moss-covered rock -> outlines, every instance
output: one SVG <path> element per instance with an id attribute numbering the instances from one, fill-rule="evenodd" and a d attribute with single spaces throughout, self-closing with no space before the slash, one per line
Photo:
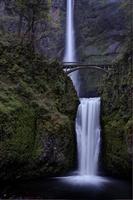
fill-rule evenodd
<path id="1" fill-rule="evenodd" d="M 21 47 L 13 42 L 0 42 L 0 71 L 1 69 L 0 78 L 0 136 L 1 140 L 0 145 L 0 179 L 5 180 L 9 179 L 28 178 L 38 176 L 42 176 L 60 174 L 66 172 L 72 168 L 74 163 L 75 149 L 75 144 L 74 121 L 78 101 L 72 84 L 68 77 L 65 74 L 57 62 L 55 62 L 48 64 L 45 59 L 35 54 L 28 49 L 28 47 Z"/>
<path id="2" fill-rule="evenodd" d="M 132 147 L 132 127 L 133 123 L 132 118 L 132 104 L 131 85 L 132 81 L 131 58 L 131 51 L 128 49 L 126 53 L 122 58 L 116 65 L 109 74 L 105 76 L 100 89 L 100 94 L 102 98 L 102 114 L 103 136 L 103 159 L 105 168 L 109 173 L 121 176 L 122 177 L 131 177 L 131 173 L 132 163 L 131 159 L 133 154 Z"/>

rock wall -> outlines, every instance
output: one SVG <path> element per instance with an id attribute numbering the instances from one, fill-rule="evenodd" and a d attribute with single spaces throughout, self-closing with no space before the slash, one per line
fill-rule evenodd
<path id="1" fill-rule="evenodd" d="M 98 64 L 110 64 L 114 62 L 120 58 L 123 54 L 125 49 L 124 47 L 127 41 L 130 36 L 131 28 L 131 17 L 130 13 L 131 11 L 130 0 L 125 1 L 123 0 L 117 0 L 113 1 L 107 0 L 103 1 L 93 0 L 83 0 L 81 1 L 75 0 L 75 19 L 76 35 L 76 39 L 78 60 L 83 63 Z M 87 96 L 85 97 L 92 96 L 98 96 L 97 89 L 104 74 L 102 72 L 95 70 L 81 70 L 79 74 L 80 74 L 79 79 L 81 83 L 80 92 L 80 97 Z"/>
<path id="2" fill-rule="evenodd" d="M 113 71 L 106 75 L 102 81 L 102 84 L 100 88 L 99 93 L 102 99 L 102 125 L 103 147 L 102 156 L 104 163 L 105 170 L 110 174 L 119 176 L 124 177 L 131 178 L 132 164 L 132 154 L 133 156 L 132 141 L 133 133 L 132 128 L 133 124 L 132 115 L 132 90 L 131 86 L 132 78 L 132 68 L 131 61 L 132 53 L 130 47 L 130 43 L 126 51 L 126 52 L 121 60 L 117 64 L 117 68 L 114 68 Z"/>
<path id="3" fill-rule="evenodd" d="M 36 34 L 41 35 L 43 31 L 44 32 L 44 36 L 36 43 L 37 49 L 39 52 L 39 53 L 47 55 L 50 59 L 54 59 L 55 58 L 61 60 L 62 60 L 63 55 L 64 51 L 65 39 L 65 1 L 63 0 L 61 1 L 57 0 L 53 0 L 51 3 L 50 15 L 50 19 L 46 28 L 46 31 L 42 29 L 42 25 L 40 22 L 40 29 L 36 31 L 39 32 Z"/>
<path id="4" fill-rule="evenodd" d="M 36 29 L 35 33 L 36 39 L 35 45 L 36 51 L 43 55 L 47 56 L 50 59 L 61 59 L 63 55 L 65 39 L 64 37 L 65 27 L 65 1 L 63 0 L 62 1 L 56 0 L 52 0 L 50 6 L 49 15 L 47 21 L 47 22 L 43 20 L 43 18 L 39 20 L 36 24 Z M 19 19 L 19 15 L 17 10 L 15 7 L 15 1 L 13 0 L 0 0 L 0 30 L 2 34 L 10 34 L 10 33 L 14 34 L 14 37 L 18 38 Z M 27 28 L 27 22 L 24 18 L 22 24 L 22 37 L 25 32 L 26 32 Z"/>
<path id="5" fill-rule="evenodd" d="M 75 160 L 76 149 L 75 132 L 75 118 L 78 102 L 75 91 L 71 82 L 64 72 L 60 68 L 59 64 L 55 62 L 50 64 L 43 58 L 32 53 L 27 47 L 23 48 L 15 43 L 15 39 L 12 44 L 3 38 L 0 42 L 0 117 L 0 136 L 1 140 L 0 145 L 0 180 L 7 180 L 24 179 L 47 176 L 48 175 L 60 175 L 73 168 Z"/>
<path id="6" fill-rule="evenodd" d="M 116 0 L 112 1 L 108 0 L 102 1 L 92 0 L 94 1 L 88 0 L 83 0 L 81 1 L 75 0 L 75 17 L 77 44 L 78 42 L 77 49 L 79 56 L 79 60 L 86 62 L 112 62 L 123 49 L 122 48 L 124 43 L 126 43 L 128 31 L 129 31 L 128 26 L 129 20 L 127 11 L 130 9 L 130 1 L 126 0 L 127 6 L 125 8 L 125 1 L 121 0 Z"/>
<path id="7" fill-rule="evenodd" d="M 129 28 L 126 24 L 130 23 L 129 19 L 128 11 L 131 10 L 130 0 L 125 1 L 123 0 L 103 0 L 99 1 L 95 0 L 86 0 L 78 1 L 80 0 L 75 0 L 75 24 L 76 48 L 79 61 L 90 63 L 95 62 L 112 62 L 123 50 L 123 46 L 125 43 L 128 36 Z M 65 29 L 66 7 L 66 1 L 52 0 L 50 5 L 49 18 L 46 24 L 42 19 L 37 23 L 36 32 L 36 48 L 41 54 L 46 55 L 51 59 L 56 58 L 62 59 L 64 51 L 65 37 Z M 0 29 L 3 34 L 10 32 L 14 33 L 18 31 L 19 16 L 17 12 L 14 8 L 14 1 L 5 0 L 0 0 L 1 9 L 0 10 Z M 23 21 L 23 30 L 27 29 L 26 28 L 26 21 Z"/>

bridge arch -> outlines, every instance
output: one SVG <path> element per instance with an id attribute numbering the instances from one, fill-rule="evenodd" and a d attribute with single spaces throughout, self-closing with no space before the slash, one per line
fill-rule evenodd
<path id="1" fill-rule="evenodd" d="M 114 66 L 110 64 L 87 64 L 73 63 L 63 63 L 63 68 L 66 73 L 69 74 L 73 72 L 78 70 L 89 69 L 94 69 L 102 71 L 105 73 L 108 73 L 109 69 L 110 69 Z"/>
<path id="2" fill-rule="evenodd" d="M 108 72 L 106 69 L 95 66 L 90 67 L 86 66 L 82 66 L 84 67 L 76 67 L 71 69 L 67 68 L 66 71 L 67 74 L 69 74 L 78 70 L 90 69 L 94 69 L 102 71 L 105 73 L 109 73 Z"/>

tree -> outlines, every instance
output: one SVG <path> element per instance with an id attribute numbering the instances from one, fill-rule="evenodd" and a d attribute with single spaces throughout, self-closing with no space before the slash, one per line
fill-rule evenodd
<path id="1" fill-rule="evenodd" d="M 22 37 L 22 44 L 24 40 L 26 38 L 27 38 L 29 43 L 30 43 L 32 48 L 34 49 L 35 37 L 35 33 L 37 25 L 38 24 L 40 19 L 44 19 L 46 20 L 48 16 L 49 7 L 51 2 L 51 0 L 17 0 L 15 1 L 16 7 L 16 9 L 19 15 L 18 35 L 20 38 L 21 36 L 21 34 L 23 21 L 26 21 L 26 30 L 24 30 L 24 33 Z"/>

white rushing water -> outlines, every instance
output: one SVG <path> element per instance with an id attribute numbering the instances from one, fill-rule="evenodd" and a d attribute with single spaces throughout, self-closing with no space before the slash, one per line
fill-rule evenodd
<path id="1" fill-rule="evenodd" d="M 76 62 L 76 58 L 75 45 L 75 41 L 74 24 L 74 0 L 67 0 L 67 9 L 66 26 L 66 36 L 65 49 L 65 53 L 63 61 L 70 64 L 70 63 L 74 64 L 72 63 Z M 77 92 L 77 94 L 79 94 L 79 90 L 78 87 L 79 89 L 78 76 L 78 71 L 76 71 L 70 74 L 69 75 Z"/>
<path id="2" fill-rule="evenodd" d="M 76 62 L 75 46 L 75 42 L 74 29 L 74 0 L 67 0 L 67 10 L 66 25 L 66 38 L 65 53 L 64 60 L 62 61 L 67 62 Z"/>
<path id="3" fill-rule="evenodd" d="M 100 115 L 100 98 L 81 98 L 80 100 L 80 104 L 78 108 L 76 122 L 77 141 L 78 151 L 78 157 L 79 171 L 80 175 L 97 175 L 98 165 L 99 150 L 100 144 L 100 121 L 99 123 Z"/>

